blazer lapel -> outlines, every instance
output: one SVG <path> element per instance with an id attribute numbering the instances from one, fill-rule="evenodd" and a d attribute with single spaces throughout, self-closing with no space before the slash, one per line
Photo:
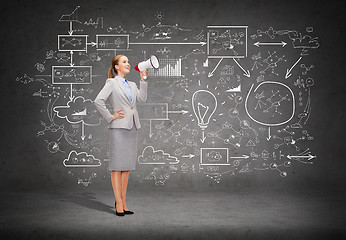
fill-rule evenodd
<path id="1" fill-rule="evenodd" d="M 132 104 L 125 88 L 121 80 L 116 77 L 118 84 L 123 93 L 126 97 L 127 101 L 128 99 L 129 104 Z M 133 91 L 132 92 L 133 94 Z"/>

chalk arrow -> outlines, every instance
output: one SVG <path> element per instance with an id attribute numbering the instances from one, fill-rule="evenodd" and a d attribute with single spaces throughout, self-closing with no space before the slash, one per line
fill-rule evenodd
<path id="1" fill-rule="evenodd" d="M 268 137 L 265 138 L 269 141 L 271 139 L 270 128 L 269 126 L 268 129 Z"/>
<path id="2" fill-rule="evenodd" d="M 293 66 L 289 69 L 288 68 L 286 72 L 285 79 L 286 79 L 291 76 L 291 72 L 294 67 L 302 58 L 303 57 L 300 57 Z"/>
<path id="3" fill-rule="evenodd" d="M 152 121 L 150 119 L 150 128 L 149 137 L 151 138 L 153 136 L 152 129 L 152 123 L 151 125 Z"/>
<path id="4" fill-rule="evenodd" d="M 215 71 L 223 59 L 224 58 L 221 58 L 218 63 L 213 70 L 213 71 L 208 73 L 208 77 L 214 76 L 213 75 L 214 71 Z"/>
<path id="5" fill-rule="evenodd" d="M 186 158 L 190 158 L 190 159 L 194 157 L 196 155 L 190 154 L 188 155 L 183 155 L 182 157 Z"/>
<path id="6" fill-rule="evenodd" d="M 73 96 L 72 91 L 73 93 L 73 86 L 71 83 L 70 94 L 70 98 L 69 96 L 70 101 L 72 101 L 74 97 Z"/>
<path id="7" fill-rule="evenodd" d="M 199 45 L 203 46 L 206 45 L 206 42 L 200 42 L 192 43 L 178 42 L 174 43 L 174 42 L 163 43 L 165 42 L 159 43 L 161 42 L 154 42 L 156 43 L 152 42 L 154 43 L 128 43 L 131 45 Z"/>
<path id="8" fill-rule="evenodd" d="M 244 72 L 243 75 L 247 77 L 250 77 L 250 73 L 248 69 L 247 72 L 236 60 L 234 57 L 233 59 L 235 62 L 242 70 Z"/>
<path id="9" fill-rule="evenodd" d="M 93 47 L 97 45 L 97 43 L 95 42 L 90 42 L 92 43 L 87 43 L 87 45 L 91 45 Z"/>
<path id="10" fill-rule="evenodd" d="M 204 131 L 202 131 L 202 139 L 200 139 L 200 140 L 203 144 L 206 138 L 204 135 Z"/>
<path id="11" fill-rule="evenodd" d="M 247 155 L 241 155 L 243 156 L 235 157 L 231 157 L 229 158 L 233 158 L 240 159 L 238 158 L 245 159 L 249 158 L 249 156 Z"/>
<path id="12" fill-rule="evenodd" d="M 84 133 L 84 122 L 82 122 L 82 133 L 81 138 L 83 142 L 86 136 Z"/>
<path id="13" fill-rule="evenodd" d="M 181 110 L 179 111 L 168 111 L 168 113 L 182 113 L 183 115 L 189 112 L 186 110 Z"/>
<path id="14" fill-rule="evenodd" d="M 266 45 L 271 46 L 281 45 L 283 48 L 286 44 L 287 46 L 287 43 L 282 41 L 280 43 L 278 42 L 270 42 L 266 43 L 262 42 L 257 42 L 253 44 L 258 47 L 262 45 Z"/>
<path id="15" fill-rule="evenodd" d="M 317 157 L 312 155 L 310 153 L 309 155 L 301 156 L 297 155 L 299 156 L 289 155 L 287 155 L 287 158 L 290 159 L 295 159 L 293 158 L 298 159 L 305 159 L 310 160 Z"/>
<path id="16" fill-rule="evenodd" d="M 70 21 L 70 30 L 68 31 L 69 35 L 73 35 L 72 34 L 74 31 L 72 25 L 72 21 Z"/>
<path id="17" fill-rule="evenodd" d="M 70 66 L 74 66 L 73 59 L 73 51 L 70 51 Z"/>

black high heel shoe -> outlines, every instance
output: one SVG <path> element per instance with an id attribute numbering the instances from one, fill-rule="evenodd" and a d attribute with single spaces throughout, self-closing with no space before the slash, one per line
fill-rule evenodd
<path id="1" fill-rule="evenodd" d="M 129 211 L 123 210 L 124 212 L 124 214 L 129 214 L 127 215 L 134 214 L 134 212 L 133 211 Z M 115 202 L 115 210 L 116 208 L 116 200 Z M 121 214 L 120 212 L 119 214 Z"/>
<path id="2" fill-rule="evenodd" d="M 116 211 L 116 215 L 119 216 L 125 216 L 125 213 L 123 212 L 117 212 L 117 209 Z"/>
<path id="3" fill-rule="evenodd" d="M 128 211 L 124 210 L 124 214 L 134 214 L 134 212 L 132 211 Z"/>
<path id="4" fill-rule="evenodd" d="M 114 213 L 118 216 L 125 216 L 125 212 L 117 212 L 116 207 L 116 200 L 115 202 L 115 207 L 116 213 Z"/>

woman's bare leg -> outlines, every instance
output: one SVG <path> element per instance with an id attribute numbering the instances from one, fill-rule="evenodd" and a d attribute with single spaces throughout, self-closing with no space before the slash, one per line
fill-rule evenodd
<path id="1" fill-rule="evenodd" d="M 127 211 L 128 211 L 128 209 L 126 203 L 126 194 L 128 182 L 129 175 L 129 171 L 122 171 L 121 173 L 122 183 L 121 196 L 123 203 L 123 209 Z"/>
<path id="2" fill-rule="evenodd" d="M 122 191 L 122 184 L 121 171 L 112 171 L 111 175 L 111 179 L 114 193 L 116 200 L 116 208 L 117 212 L 123 212 L 124 206 L 123 208 Z"/>

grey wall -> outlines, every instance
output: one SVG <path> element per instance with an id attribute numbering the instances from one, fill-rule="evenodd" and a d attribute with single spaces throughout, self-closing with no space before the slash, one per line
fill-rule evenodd
<path id="1" fill-rule="evenodd" d="M 109 173 L 107 169 L 107 150 L 108 144 L 107 125 L 105 121 L 98 122 L 100 115 L 96 113 L 84 121 L 90 124 L 84 126 L 85 140 L 82 139 L 82 123 L 74 124 L 57 116 L 54 107 L 68 105 L 71 85 L 52 84 L 52 66 L 69 66 L 71 56 L 69 52 L 58 51 L 57 35 L 68 34 L 69 22 L 58 21 L 62 15 L 70 13 L 79 5 L 77 12 L 80 23 L 73 22 L 74 35 L 88 35 L 87 42 L 96 42 L 96 34 L 124 34 L 129 36 L 130 50 L 116 50 L 116 54 L 126 54 L 133 66 L 150 54 L 155 54 L 161 59 L 182 59 L 181 76 L 169 77 L 150 77 L 149 82 L 149 95 L 147 103 L 163 105 L 167 108 L 138 105 L 141 117 L 153 120 L 142 120 L 139 140 L 138 155 L 142 155 L 145 148 L 163 152 L 144 152 L 144 162 L 151 158 L 154 164 L 137 164 L 137 171 L 131 172 L 130 187 L 147 188 L 159 188 L 180 187 L 194 189 L 217 188 L 271 188 L 284 190 L 307 189 L 322 187 L 338 189 L 344 179 L 345 168 L 343 147 L 344 129 L 344 85 L 342 72 L 344 26 L 340 4 L 330 1 L 321 3 L 296 1 L 283 2 L 271 1 L 128 1 L 124 2 L 106 1 L 58 1 L 49 3 L 42 1 L 13 1 L 2 5 L 2 59 L 1 70 L 3 78 L 2 97 L 2 151 L 1 184 L 4 189 L 65 188 L 84 188 L 82 181 L 92 180 L 88 187 L 109 187 Z M 115 51 L 101 51 L 102 46 L 87 45 L 87 52 L 74 51 L 72 62 L 77 66 L 92 66 L 92 84 L 73 84 L 73 96 L 93 100 L 104 85 L 106 74 Z M 218 106 L 207 128 L 203 131 L 198 125 L 192 106 L 192 97 L 195 91 L 206 89 L 216 97 Z M 79 153 L 84 152 L 99 160 L 101 167 L 64 167 L 63 162 L 73 150 Z M 233 49 L 222 49 L 222 45 L 211 41 L 223 42 L 223 38 L 209 38 L 210 54 L 207 45 L 202 46 L 188 43 L 207 42 L 207 34 L 218 30 L 220 34 L 231 29 Z M 290 118 L 292 112 L 293 95 L 295 99 L 295 111 L 291 120 L 284 124 L 270 127 L 271 137 L 268 141 L 268 124 L 281 123 Z M 288 44 L 284 47 L 278 46 L 254 46 L 256 42 L 266 43 L 283 41 Z M 287 155 L 297 156 L 307 149 L 317 158 L 299 157 L 288 159 Z M 247 26 L 247 36 L 242 36 L 246 28 L 210 28 L 206 26 Z M 132 69 L 127 78 L 139 84 L 138 73 Z M 103 18 L 103 26 L 84 24 L 91 19 L 95 22 L 99 16 Z M 245 104 L 250 88 L 255 89 L 258 85 L 262 86 L 256 93 L 250 93 L 247 114 Z M 224 91 L 237 86 L 241 83 L 241 92 L 232 93 Z M 212 104 L 213 97 L 207 95 L 202 98 L 203 104 Z M 235 58 L 241 67 L 231 58 L 234 54 L 245 55 L 247 45 L 247 57 Z M 151 39 L 161 30 L 161 34 L 155 37 L 171 37 L 171 39 Z M 211 164 L 223 162 L 230 165 L 200 165 L 201 162 Z M 276 32 L 271 36 L 265 33 L 271 26 Z M 285 80 L 286 71 L 292 67 L 291 76 Z M 302 128 L 291 127 L 301 119 Z M 161 45 L 134 45 L 133 43 L 154 43 Z M 203 66 L 209 55 L 219 58 L 209 58 L 208 67 Z M 242 68 L 250 71 L 250 77 L 244 76 Z M 265 81 L 281 82 L 285 85 L 269 84 Z M 302 63 L 308 67 L 313 66 L 306 74 Z M 298 48 L 310 40 L 305 46 L 306 52 Z M 308 110 L 309 119 L 303 116 L 304 110 Z M 95 110 L 90 103 L 88 115 Z M 307 36 L 300 44 L 298 36 Z M 246 146 L 250 139 L 256 146 Z M 162 43 L 185 43 L 168 46 Z M 37 68 L 37 63 L 44 67 L 44 71 Z M 262 110 L 273 104 L 267 113 Z M 235 157 L 243 155 L 250 156 L 245 159 Z M 257 106 L 258 100 L 267 105 Z M 309 92 L 311 106 L 307 107 Z M 230 113 L 230 109 L 236 108 L 238 112 Z M 159 27 L 159 21 L 168 26 Z M 49 129 L 44 127 L 52 124 L 56 124 Z M 157 120 L 167 115 L 167 120 Z M 215 148 L 203 150 L 201 159 L 201 148 Z M 305 86 L 297 84 L 301 79 Z M 279 108 L 275 113 L 275 102 Z M 127 44 L 120 43 L 119 49 Z M 215 75 L 207 77 L 211 71 Z M 52 50 L 53 56 L 47 55 Z M 182 115 L 182 110 L 189 112 Z M 59 148 L 53 147 L 55 142 Z M 201 39 L 196 38 L 201 33 Z M 225 151 L 229 153 L 228 160 Z"/>

